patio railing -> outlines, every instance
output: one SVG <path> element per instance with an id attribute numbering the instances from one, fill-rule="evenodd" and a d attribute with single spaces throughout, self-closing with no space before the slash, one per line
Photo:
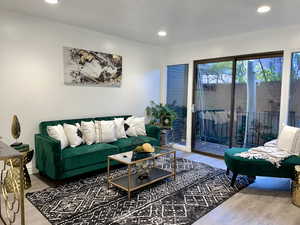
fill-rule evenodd
<path id="1" fill-rule="evenodd" d="M 273 139 L 277 137 L 278 133 L 279 125 L 279 112 L 273 111 L 268 112 L 257 112 L 253 113 L 245 112 L 241 112 L 235 113 L 233 128 L 233 146 L 242 146 L 251 147 L 261 145 L 268 141 Z M 229 134 L 230 120 L 230 112 L 223 110 L 205 110 L 201 111 L 197 111 L 195 114 L 196 130 L 196 138 L 203 141 L 226 145 L 228 145 L 229 140 L 230 136 Z M 295 112 L 289 112 L 289 122 L 290 126 L 295 124 Z M 248 130 L 247 135 L 245 135 L 247 117 L 251 118 L 251 120 L 248 124 Z"/>

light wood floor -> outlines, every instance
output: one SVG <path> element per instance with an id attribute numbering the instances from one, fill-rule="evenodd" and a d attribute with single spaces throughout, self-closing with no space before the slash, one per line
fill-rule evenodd
<path id="1" fill-rule="evenodd" d="M 290 194 L 290 181 L 287 179 L 274 178 L 258 177 L 255 183 L 244 189 L 204 216 L 194 223 L 194 225 L 300 225 L 300 209 L 292 204 Z M 26 217 L 26 225 L 47 225 L 51 224 L 39 213 L 40 212 L 25 199 Z M 206 163 L 215 167 L 226 168 L 223 160 L 197 154 L 191 153 L 178 152 L 178 157 L 182 157 L 193 160 Z M 33 186 L 29 191 L 35 191 L 43 189 L 53 184 L 46 182 L 37 175 L 32 175 L 32 180 Z M 20 224 L 17 220 L 16 224 Z"/>

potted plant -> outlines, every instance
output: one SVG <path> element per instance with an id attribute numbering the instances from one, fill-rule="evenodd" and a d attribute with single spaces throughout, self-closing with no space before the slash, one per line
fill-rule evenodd
<path id="1" fill-rule="evenodd" d="M 157 104 L 153 101 L 151 101 L 150 104 L 151 105 L 146 108 L 146 113 L 147 115 L 150 119 L 150 124 L 158 126 L 164 129 L 171 129 L 173 124 L 173 122 L 176 118 L 177 116 L 175 111 L 171 109 L 166 105 L 161 104 Z"/>

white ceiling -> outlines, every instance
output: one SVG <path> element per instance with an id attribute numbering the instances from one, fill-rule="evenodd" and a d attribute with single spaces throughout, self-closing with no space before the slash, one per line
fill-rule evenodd
<path id="1" fill-rule="evenodd" d="M 83 27 L 133 40 L 139 41 L 152 44 L 165 45 L 170 45 L 191 42 L 246 32 L 291 25 L 300 24 L 299 16 L 300 0 L 61 0 L 61 4 L 55 5 L 45 4 L 44 0 L 0 0 L 0 9 L 7 9 L 35 16 L 43 17 L 65 23 Z M 272 11 L 268 14 L 260 15 L 256 12 L 257 7 L 263 4 L 267 4 L 272 7 Z M 167 37 L 161 38 L 156 35 L 157 31 L 164 28 L 168 33 Z"/>

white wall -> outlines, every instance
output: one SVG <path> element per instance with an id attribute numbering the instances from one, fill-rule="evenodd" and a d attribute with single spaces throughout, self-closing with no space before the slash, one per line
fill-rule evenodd
<path id="1" fill-rule="evenodd" d="M 291 26 L 278 29 L 273 29 L 256 32 L 247 33 L 238 35 L 214 39 L 203 42 L 191 43 L 180 45 L 172 46 L 167 49 L 166 55 L 166 65 L 170 65 L 188 63 L 189 65 L 188 113 L 187 136 L 187 140 L 191 140 L 191 119 L 193 72 L 193 60 L 205 59 L 247 54 L 249 54 L 282 50 L 285 52 L 284 59 L 281 103 L 281 124 L 286 121 L 288 109 L 289 78 L 290 70 L 290 54 L 292 50 L 300 47 L 300 26 Z M 187 142 L 186 150 L 191 151 L 191 142 Z M 165 90 L 163 90 L 163 95 L 165 95 Z M 164 72 L 163 77 L 167 76 Z"/>
<path id="2" fill-rule="evenodd" d="M 291 49 L 300 47 L 300 26 L 291 26 L 278 29 L 273 29 L 256 32 L 246 33 L 238 35 L 209 40 L 204 42 L 190 43 L 179 45 L 169 47 L 167 53 L 167 64 L 189 63 L 192 60 L 206 59 L 229 56 L 257 53 Z"/>
<path id="3" fill-rule="evenodd" d="M 11 143 L 10 127 L 13 114 L 18 114 L 22 127 L 21 141 L 30 144 L 33 148 L 34 140 L 34 134 L 38 132 L 38 125 L 40 121 L 97 116 L 130 114 L 143 115 L 145 108 L 150 100 L 160 101 L 160 70 L 162 50 L 157 47 L 127 40 L 71 26 L 45 20 L 4 11 L 0 11 L 0 134 L 6 143 Z M 63 46 L 82 48 L 109 53 L 114 53 L 123 56 L 123 75 L 121 88 L 65 86 L 63 78 Z"/>

